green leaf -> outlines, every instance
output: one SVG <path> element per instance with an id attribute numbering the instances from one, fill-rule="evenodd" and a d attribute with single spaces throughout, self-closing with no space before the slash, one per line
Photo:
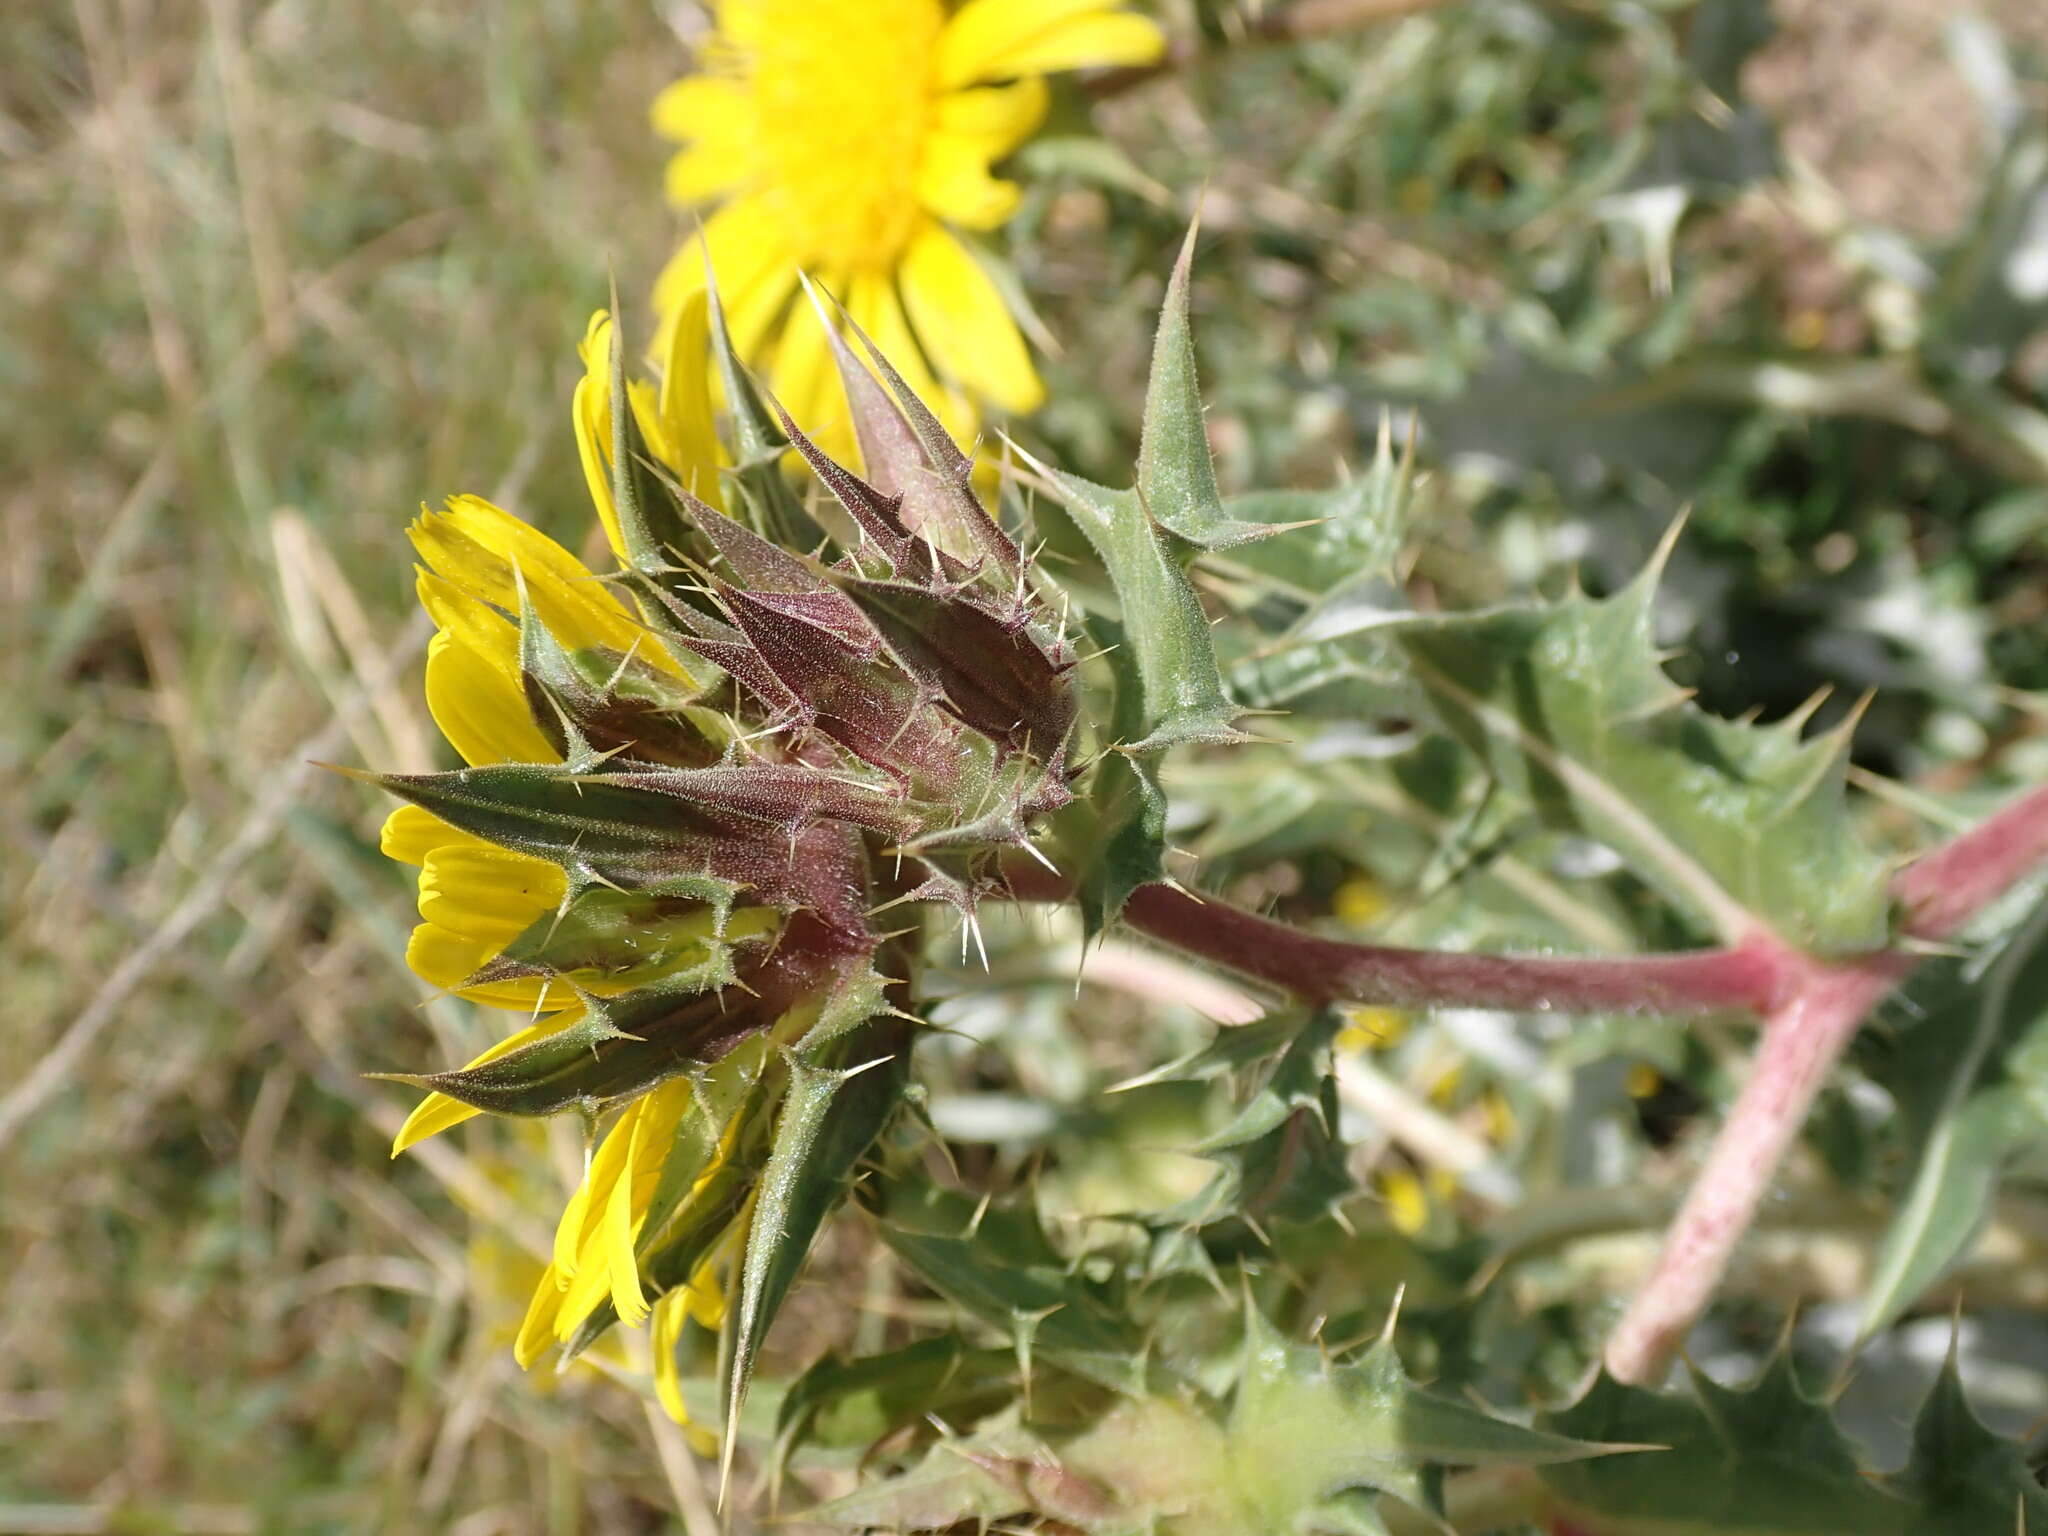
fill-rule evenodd
<path id="1" fill-rule="evenodd" d="M 1826 1407 L 1803 1394 L 1782 1351 L 1755 1382 L 1742 1389 L 1723 1388 L 1695 1372 L 1691 1394 L 1660 1394 L 1600 1376 L 1578 1401 L 1538 1420 L 1548 1430 L 1577 1437 L 1658 1447 L 1630 1455 L 1549 1467 L 1542 1475 L 1570 1518 L 1640 1536 L 1709 1536 L 1718 1532 L 1754 1536 L 1897 1536 L 1914 1529 L 1910 1503 L 1874 1485 Z"/>
<path id="2" fill-rule="evenodd" d="M 1091 940 L 1116 918 L 1134 889 L 1163 878 L 1168 801 L 1159 779 L 1159 751 L 1103 752 L 1086 778 L 1085 794 L 1057 820 L 1054 834 L 1062 866 L 1073 878 L 1083 918 L 1085 940 Z M 1124 630 L 1109 619 L 1089 617 L 1084 631 L 1102 648 L 1112 688 L 1109 730 L 1114 738 L 1143 732 L 1143 687 L 1136 658 L 1123 643 Z"/>
<path id="3" fill-rule="evenodd" d="M 2048 1096 L 2030 1093 L 2023 1081 L 2029 1065 L 2048 1065 L 2048 903 L 2041 904 L 1980 967 L 1940 975 L 1912 989 L 1917 1011 L 1893 1047 L 1885 1076 L 1896 1083 L 1905 1119 L 1918 1143 L 1913 1176 L 1879 1251 L 1864 1302 L 1861 1330 L 1866 1337 L 1892 1324 L 1959 1257 L 1984 1221 L 2006 1162 L 2021 1145 L 2040 1138 L 2048 1121 Z"/>
<path id="4" fill-rule="evenodd" d="M 1118 599 L 1121 622 L 1142 683 L 1141 736 L 1116 743 L 1124 751 L 1142 751 L 1190 742 L 1227 742 L 1239 739 L 1230 724 L 1239 711 L 1224 691 L 1205 615 L 1184 573 L 1153 525 L 1134 490 L 1113 490 L 1043 466 L 1036 466 L 1049 489 L 1100 558 Z"/>
<path id="5" fill-rule="evenodd" d="M 1621 1450 L 1515 1425 L 1474 1406 L 1424 1391 L 1406 1378 L 1391 1343 L 1383 1339 L 1352 1361 L 1333 1364 L 1325 1350 L 1286 1343 L 1253 1307 L 1249 1309 L 1233 1401 L 1222 1413 L 1191 1392 L 1129 1397 L 1076 1436 L 1030 1435 L 1008 1419 L 964 1441 L 941 1443 L 910 1473 L 813 1513 L 842 1524 L 893 1523 L 900 1528 L 1036 1514 L 1088 1533 L 1154 1533 L 1158 1536 L 1243 1536 L 1247 1533 L 1377 1532 L 1376 1495 L 1387 1494 L 1430 1514 L 1441 1513 L 1437 1489 L 1444 1465 L 1540 1466 Z"/>
<path id="6" fill-rule="evenodd" d="M 1533 805 L 1551 824 L 1590 836 L 1614 848 L 1668 899 L 1732 943 L 1760 922 L 1794 945 L 1826 953 L 1880 948 L 1887 936 L 1887 861 L 1867 846 L 1843 796 L 1849 730 L 1802 740 L 1802 715 L 1762 727 L 1710 717 L 1665 677 L 1658 660 L 1653 624 L 1655 565 L 1614 597 L 1411 621 L 1396 632 L 1419 682 L 1432 696 L 1447 727 L 1486 762 L 1498 782 Z"/>
<path id="7" fill-rule="evenodd" d="M 820 1018 L 790 1055 L 790 1081 L 776 1124 L 772 1149 L 760 1176 L 721 1356 L 728 1426 L 736 1426 L 763 1339 L 808 1254 L 822 1222 L 847 1191 L 871 1145 L 901 1101 L 908 1075 L 909 1021 L 885 1011 L 880 983 L 869 970 L 843 983 L 825 1003 Z M 725 1437 L 728 1467 L 737 1435 Z"/>
<path id="8" fill-rule="evenodd" d="M 2048 1536 L 2048 1499 L 2018 1444 L 1996 1436 L 1975 1416 L 1963 1394 L 1952 1352 L 1916 1417 L 1909 1461 L 1899 1472 L 1880 1480 L 1885 1487 L 1915 1502 L 1915 1516 L 1906 1528 L 1910 1536 L 1958 1536 L 1965 1532 L 2001 1536 Z"/>
<path id="9" fill-rule="evenodd" d="M 1330 1046 L 1341 1020 L 1327 1010 L 1308 1017 L 1290 1013 L 1287 1041 L 1255 1092 L 1227 1127 L 1187 1150 L 1222 1164 L 1218 1179 L 1173 1215 L 1192 1224 L 1234 1219 L 1308 1221 L 1320 1216 L 1356 1189 L 1346 1164 L 1346 1150 L 1339 1136 L 1336 1082 L 1331 1071 Z"/>
<path id="10" fill-rule="evenodd" d="M 880 1233 L 895 1253 L 928 1284 L 971 1314 L 1010 1335 L 1028 1376 L 1031 1361 L 1045 1360 L 1112 1388 L 1131 1389 L 1143 1381 L 1144 1336 L 1138 1324 L 1103 1287 L 1074 1272 L 1046 1238 L 1033 1211 L 1011 1201 L 984 1206 L 935 1189 L 891 1190 Z"/>

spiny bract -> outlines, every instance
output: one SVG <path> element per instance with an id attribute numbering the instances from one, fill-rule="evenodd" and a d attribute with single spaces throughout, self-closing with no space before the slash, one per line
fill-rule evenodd
<path id="1" fill-rule="evenodd" d="M 659 386 L 627 380 L 617 328 L 601 313 L 591 323 L 572 415 L 595 506 L 621 570 L 603 579 L 525 523 L 479 499 L 461 496 L 413 525 L 421 598 L 437 626 L 426 669 L 429 707 L 468 768 L 375 780 L 408 802 L 386 823 L 385 851 L 422 869 L 412 964 L 428 980 L 479 1002 L 526 1011 L 529 1024 L 461 1069 L 401 1078 L 432 1090 L 398 1136 L 398 1150 L 479 1113 L 613 1117 L 561 1222 L 516 1349 L 529 1365 L 557 1343 L 578 1352 L 614 1322 L 654 1320 L 666 1402 L 680 1414 L 673 1361 L 689 1321 L 732 1329 L 727 1391 L 736 1404 L 760 1338 L 819 1224 L 903 1094 L 914 948 L 888 909 L 912 899 L 947 902 L 971 929 L 978 900 L 1003 888 L 1000 855 L 1031 848 L 1034 820 L 1067 804 L 1076 701 L 1071 648 L 1047 616 L 1022 551 L 979 501 L 966 457 L 878 351 L 871 374 L 827 323 L 866 473 L 837 464 L 758 394 L 730 348 L 714 294 L 701 292 L 671 332 Z M 714 437 L 710 350 L 732 427 L 729 450 Z M 791 451 L 826 494 L 804 498 L 790 473 Z"/>

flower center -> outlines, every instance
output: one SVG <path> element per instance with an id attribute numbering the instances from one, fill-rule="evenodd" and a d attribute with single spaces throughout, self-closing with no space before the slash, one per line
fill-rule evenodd
<path id="1" fill-rule="evenodd" d="M 888 270 L 895 262 L 915 225 L 915 183 L 927 133 L 934 52 L 946 17 L 938 0 L 753 0 L 741 45 L 750 79 L 755 137 L 752 147 L 763 192 L 772 202 L 799 261 L 823 271 Z"/>

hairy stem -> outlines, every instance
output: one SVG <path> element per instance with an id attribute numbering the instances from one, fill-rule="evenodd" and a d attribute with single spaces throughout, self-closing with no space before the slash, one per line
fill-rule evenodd
<path id="1" fill-rule="evenodd" d="M 2028 794 L 1903 870 L 1894 883 L 1894 894 L 1904 914 L 1905 930 L 1914 937 L 1929 940 L 1947 939 L 2048 855 L 2048 787 Z"/>
<path id="2" fill-rule="evenodd" d="M 1735 1248 L 1752 1223 L 1778 1169 L 1839 1056 L 1868 1013 L 1911 967 L 1902 957 L 1886 954 L 1849 966 L 1815 966 L 1787 1001 L 1768 1015 L 1752 1070 L 1671 1226 L 1655 1268 L 1607 1344 L 1607 1370 L 1622 1381 L 1649 1385 L 1658 1381 L 1721 1280 Z"/>
<path id="3" fill-rule="evenodd" d="M 1763 1012 L 1779 1003 L 1786 978 L 1787 953 L 1763 936 L 1732 948 L 1687 953 L 1605 958 L 1465 954 L 1356 944 L 1327 939 L 1162 884 L 1134 891 L 1122 915 L 1139 932 L 1315 1003 L 1345 1002 L 1406 1007 L 1459 1006 L 1541 1011 L 1694 1014 L 1731 1010 Z"/>
<path id="4" fill-rule="evenodd" d="M 1912 958 L 1894 952 L 1836 964 L 1801 959 L 1788 951 L 1781 957 L 1796 969 L 1794 984 L 1765 1020 L 1763 1038 L 1750 1074 L 1668 1232 L 1657 1264 L 1610 1339 L 1605 1364 L 1618 1379 L 1643 1385 L 1658 1382 L 1713 1294 L 1830 1072 L 1865 1017 L 1914 968 Z M 1893 887 L 1907 935 L 1924 940 L 1945 940 L 2048 856 L 2048 789 L 2034 791 L 1901 871 Z"/>

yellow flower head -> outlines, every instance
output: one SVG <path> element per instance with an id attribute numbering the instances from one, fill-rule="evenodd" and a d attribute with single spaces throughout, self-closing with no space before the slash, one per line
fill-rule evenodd
<path id="1" fill-rule="evenodd" d="M 830 428 L 835 406 L 825 336 L 811 323 L 782 324 L 803 272 L 834 291 L 920 394 L 932 399 L 932 372 L 971 397 L 1012 413 L 1034 410 L 1043 390 L 1001 291 L 957 232 L 993 230 L 1014 214 L 1020 191 L 990 169 L 1034 132 L 1046 113 L 1048 73 L 1078 68 L 1149 63 L 1164 51 L 1158 28 L 1113 0 L 969 0 L 950 12 L 939 0 L 721 0 L 700 72 L 672 84 L 653 106 L 656 131 L 684 144 L 669 166 L 668 193 L 683 206 L 721 205 L 703 229 L 741 352 L 772 361 L 772 387 L 805 428 Z M 703 256 L 685 248 L 660 278 L 655 301 L 666 328 L 703 284 Z M 972 432 L 971 406 L 954 397 L 947 424 L 960 437 Z"/>
<path id="2" fill-rule="evenodd" d="M 637 667 L 685 693 L 694 686 L 690 673 L 648 629 L 640 613 L 566 549 L 512 514 L 475 496 L 456 496 L 440 512 L 423 509 L 409 532 L 418 558 L 416 591 L 437 628 L 427 648 L 426 689 L 429 711 L 452 746 L 471 765 L 560 762 L 563 754 L 538 723 L 521 681 L 519 613 L 527 606 L 561 645 Z M 569 1026 L 584 1016 L 574 988 L 553 978 L 526 977 L 470 982 L 514 941 L 558 917 L 568 889 L 560 865 L 492 844 L 409 804 L 388 816 L 380 842 L 386 856 L 418 867 L 418 923 L 407 945 L 407 962 L 423 980 L 481 1004 L 525 1012 L 532 1021 L 466 1064 L 476 1068 Z M 715 500 L 717 474 L 700 320 L 679 328 L 679 338 L 696 344 L 697 366 L 657 391 L 642 382 L 632 388 L 635 415 L 665 469 Z M 573 400 L 574 427 L 598 514 L 616 550 L 619 542 L 608 481 L 610 414 L 605 385 L 611 321 L 602 310 L 592 317 L 582 348 L 586 371 Z M 642 971 L 609 976 L 571 971 L 568 979 L 596 994 L 610 994 L 697 959 L 714 919 L 705 912 L 683 914 L 668 922 L 658 958 Z M 479 1112 L 434 1092 L 420 1104 L 396 1137 L 394 1154 Z M 727 939 L 765 931 L 765 913 L 734 913 L 722 932 Z"/>
<path id="3" fill-rule="evenodd" d="M 968 465 L 923 404 L 848 382 L 883 474 L 918 494 L 891 495 L 829 462 L 801 432 L 792 438 L 857 534 L 834 563 L 776 541 L 804 511 L 764 459 L 731 463 L 715 439 L 708 362 L 733 381 L 741 368 L 699 288 L 675 305 L 664 333 L 658 383 L 627 379 L 617 327 L 601 312 L 587 326 L 570 416 L 592 503 L 620 569 L 603 577 L 519 518 L 476 497 L 457 497 L 413 523 L 419 597 L 436 625 L 425 677 L 431 714 L 468 766 L 449 773 L 373 776 L 408 803 L 385 824 L 384 851 L 420 870 L 411 966 L 440 989 L 523 1015 L 518 1029 L 460 1069 L 403 1077 L 431 1091 L 400 1130 L 396 1152 L 481 1112 L 525 1117 L 577 1113 L 596 1142 L 519 1332 L 515 1352 L 525 1364 L 560 1345 L 573 1357 L 617 1323 L 653 1328 L 660 1401 L 680 1414 L 679 1357 L 700 1358 L 715 1328 L 726 1413 L 736 1413 L 766 1327 L 806 1246 L 902 1099 L 912 1016 L 889 999 L 904 937 L 871 921 L 911 860 L 941 893 L 974 894 L 980 859 L 1030 836 L 1026 821 L 1066 804 L 1072 658 L 1017 579 L 1022 553 L 973 497 Z M 765 420 L 750 390 L 734 389 L 734 444 L 756 456 Z M 883 628 L 906 600 L 916 616 L 892 645 Z M 875 849 L 899 844 L 883 875 Z"/>

